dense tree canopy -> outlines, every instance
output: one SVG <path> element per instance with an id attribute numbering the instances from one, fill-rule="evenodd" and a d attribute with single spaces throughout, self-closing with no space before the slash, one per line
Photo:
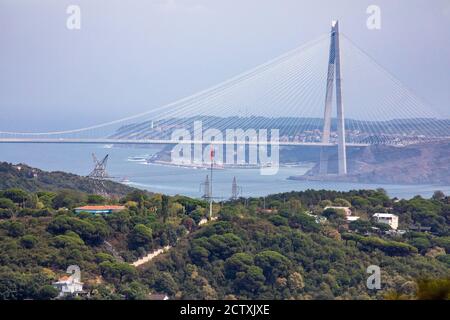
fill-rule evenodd
<path id="1" fill-rule="evenodd" d="M 204 201 L 180 196 L 170 197 L 136 190 L 123 197 L 111 198 L 70 190 L 27 192 L 16 188 L 0 191 L 0 299 L 52 299 L 58 294 L 51 285 L 71 264 L 80 265 L 89 299 L 146 299 L 149 293 L 162 292 L 174 298 L 193 299 L 237 298 L 242 299 L 332 299 L 369 298 L 376 299 L 406 297 L 412 298 L 443 297 L 429 289 L 436 285 L 443 289 L 450 265 L 449 197 L 437 192 L 430 200 L 419 197 L 397 201 L 390 199 L 383 190 L 362 190 L 346 192 L 319 191 L 292 192 L 265 197 L 234 200 L 214 206 L 219 218 L 199 227 L 199 221 L 206 217 L 208 204 Z M 126 206 L 124 210 L 105 215 L 74 212 L 73 207 L 88 204 L 120 204 Z M 383 286 L 381 291 L 368 291 L 365 285 L 367 277 L 366 268 L 373 264 L 382 266 Z M 377 223 L 372 218 L 373 212 L 389 212 L 399 216 L 402 234 L 393 232 L 388 226 Z M 173 246 L 169 251 L 136 268 L 131 263 L 148 254 L 167 245 Z M 351 207 L 353 214 L 361 218 L 349 224 L 339 209 L 323 209 L 330 205 Z M 432 275 L 436 282 L 421 283 L 421 294 L 408 287 L 424 275 Z M 264 202 L 272 210 L 263 210 Z"/>

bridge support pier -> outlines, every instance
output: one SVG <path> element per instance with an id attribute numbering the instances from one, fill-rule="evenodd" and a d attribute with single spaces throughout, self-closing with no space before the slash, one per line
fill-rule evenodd
<path id="1" fill-rule="evenodd" d="M 339 21 L 333 21 L 332 25 L 331 34 L 328 70 L 327 83 L 325 104 L 323 132 L 322 139 L 322 143 L 330 143 L 331 121 L 332 107 L 333 93 L 334 79 L 336 79 L 336 94 L 337 116 L 337 131 L 338 139 L 337 143 L 338 147 L 338 175 L 347 175 L 346 143 L 345 138 L 345 124 L 344 111 L 342 97 L 342 84 L 340 62 L 339 28 Z M 320 155 L 320 165 L 319 174 L 324 175 L 328 173 L 328 158 L 329 156 L 326 149 L 322 148 Z"/>
<path id="2" fill-rule="evenodd" d="M 322 147 L 320 153 L 319 172 L 320 175 L 326 175 L 328 172 L 328 162 L 329 156 L 328 151 L 326 147 Z"/>

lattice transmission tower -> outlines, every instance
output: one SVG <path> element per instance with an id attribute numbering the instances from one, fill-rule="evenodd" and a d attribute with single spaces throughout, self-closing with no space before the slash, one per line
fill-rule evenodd
<path id="1" fill-rule="evenodd" d="M 94 169 L 92 171 L 87 177 L 93 179 L 93 183 L 94 193 L 106 196 L 109 196 L 109 194 L 106 187 L 104 181 L 110 178 L 111 178 L 107 172 L 106 169 L 107 162 L 110 155 L 106 155 L 100 162 L 97 158 L 94 153 L 92 153 L 92 157 L 95 165 Z"/>
<path id="2" fill-rule="evenodd" d="M 89 178 L 102 180 L 110 178 L 106 170 L 106 167 L 109 156 L 108 154 L 100 161 L 99 161 L 94 153 L 92 153 L 92 156 L 95 166 L 91 173 L 88 176 Z"/>
<path id="3" fill-rule="evenodd" d="M 238 186 L 237 184 L 236 177 L 233 177 L 232 188 L 232 194 L 231 199 L 233 200 L 237 200 L 242 194 L 242 187 Z"/>

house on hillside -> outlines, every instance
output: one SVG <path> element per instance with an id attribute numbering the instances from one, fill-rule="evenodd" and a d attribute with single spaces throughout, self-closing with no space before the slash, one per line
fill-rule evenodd
<path id="1" fill-rule="evenodd" d="M 125 209 L 125 206 L 117 205 L 88 205 L 86 206 L 78 207 L 74 209 L 76 214 L 77 213 L 86 212 L 94 214 L 110 214 L 114 212 L 121 211 Z"/>
<path id="2" fill-rule="evenodd" d="M 339 210 L 343 211 L 345 214 L 345 218 L 348 223 L 359 220 L 361 218 L 357 216 L 352 216 L 352 211 L 349 207 L 333 206 L 326 206 L 324 209 L 324 211 L 328 209 L 332 209 Z"/>
<path id="3" fill-rule="evenodd" d="M 390 226 L 393 230 L 397 230 L 399 222 L 399 219 L 397 215 L 387 213 L 375 213 L 372 217 L 376 222 L 386 224 Z"/>
<path id="4" fill-rule="evenodd" d="M 63 276 L 57 281 L 52 283 L 53 287 L 60 291 L 59 292 L 58 297 L 63 297 L 67 295 L 71 294 L 75 295 L 84 294 L 83 287 L 83 283 L 70 276 Z"/>
<path id="5" fill-rule="evenodd" d="M 352 212 L 350 208 L 348 207 L 332 206 L 326 206 L 324 209 L 324 211 L 328 209 L 333 209 L 345 211 L 344 212 L 346 216 L 351 216 L 352 214 Z"/>

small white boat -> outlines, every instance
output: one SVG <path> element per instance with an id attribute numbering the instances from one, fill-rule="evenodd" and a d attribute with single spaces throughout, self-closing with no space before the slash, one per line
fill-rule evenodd
<path id="1" fill-rule="evenodd" d="M 132 156 L 127 158 L 128 161 L 137 162 L 146 162 L 147 160 L 147 156 Z"/>

